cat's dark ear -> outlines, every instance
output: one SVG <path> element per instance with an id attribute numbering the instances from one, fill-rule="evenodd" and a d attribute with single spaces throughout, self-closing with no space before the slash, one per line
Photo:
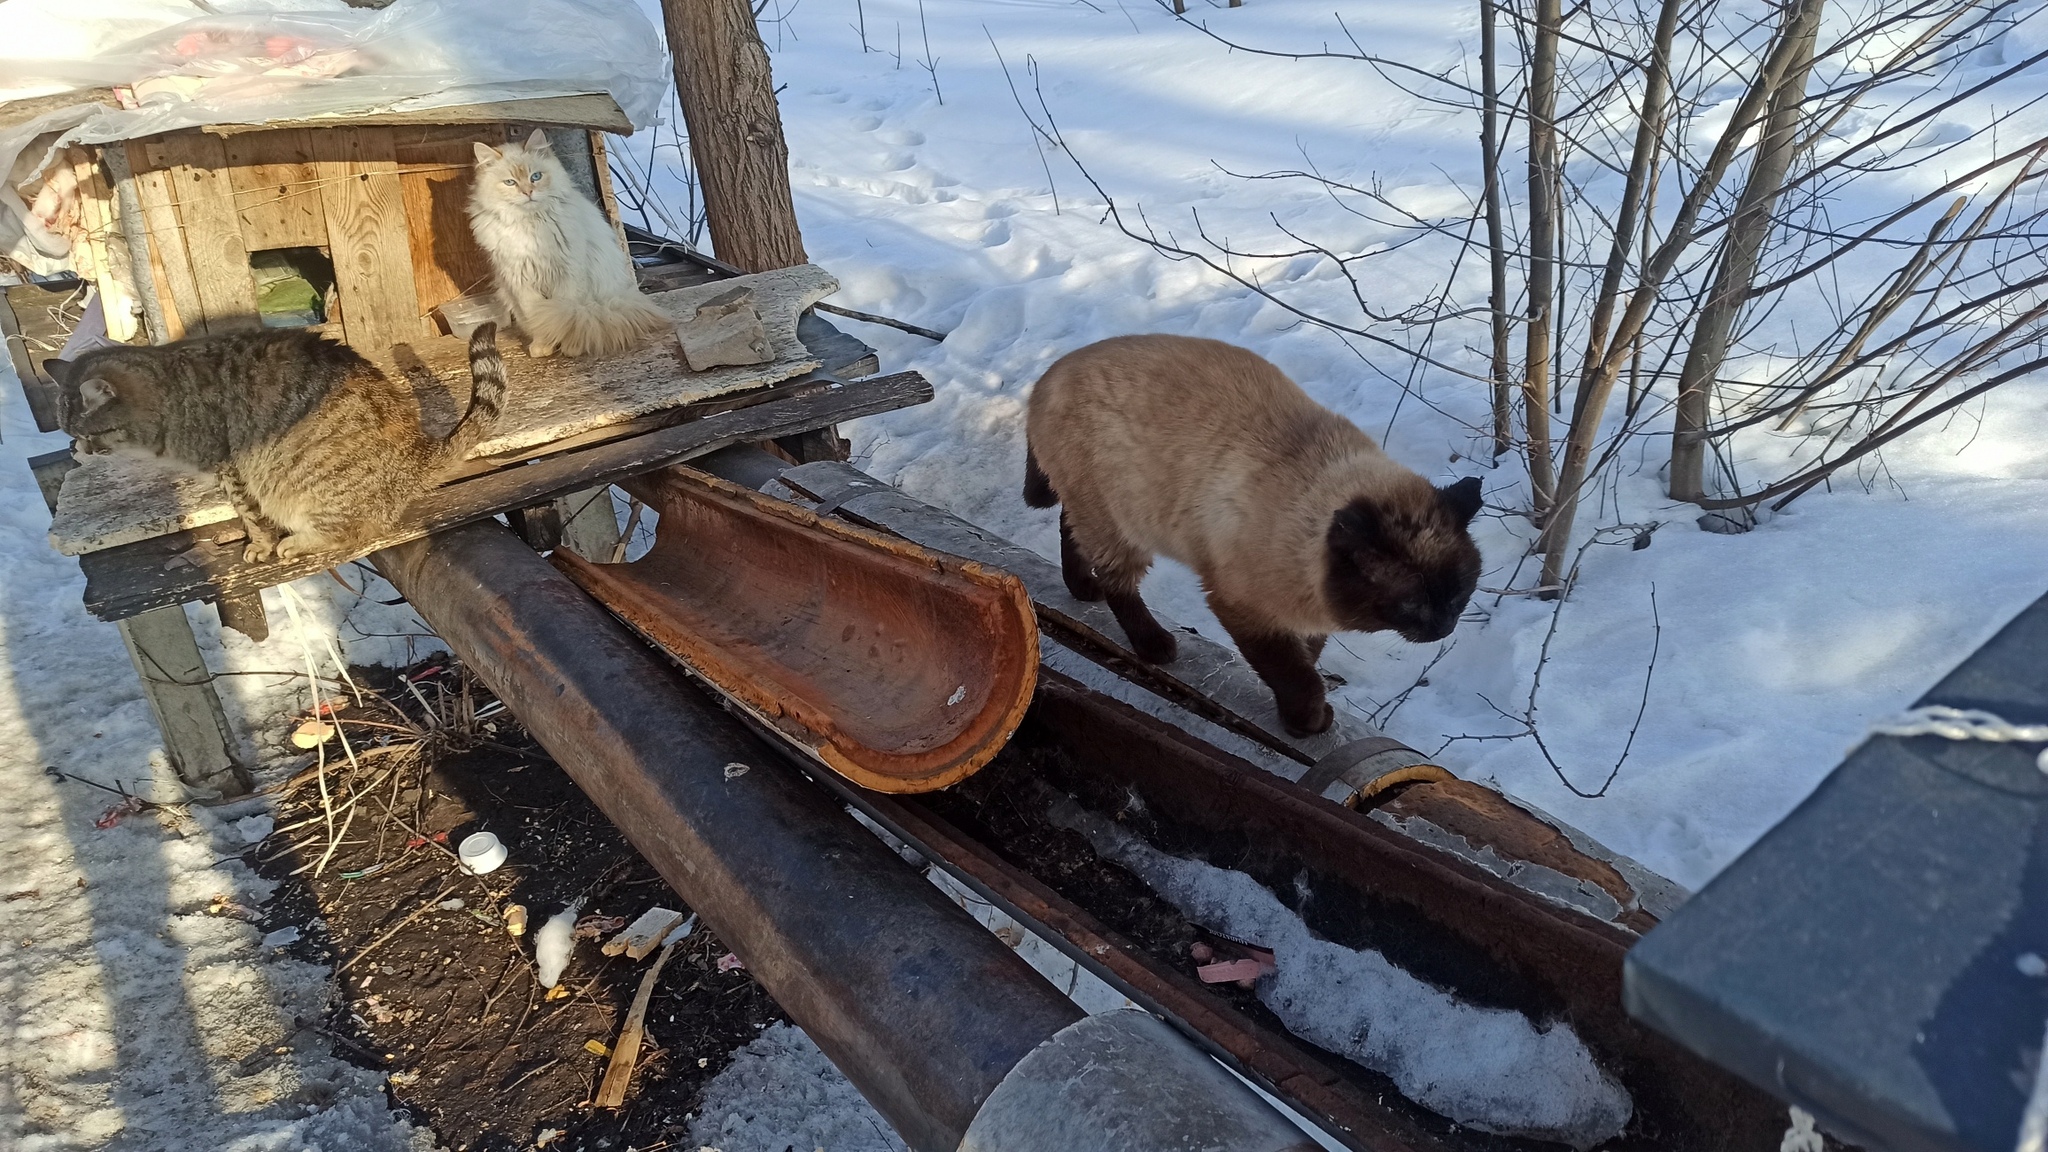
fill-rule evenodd
<path id="1" fill-rule="evenodd" d="M 525 147 L 530 151 L 550 151 L 550 145 L 544 130 L 536 127 L 530 134 L 525 143 Z"/>
<path id="2" fill-rule="evenodd" d="M 100 410 L 118 399 L 117 391 L 111 383 L 100 377 L 92 377 L 79 383 L 79 391 L 82 407 L 82 414 L 89 415 Z"/>
<path id="3" fill-rule="evenodd" d="M 1365 500 L 1355 500 L 1336 511 L 1327 536 L 1332 546 L 1350 550 L 1370 547 L 1383 535 L 1377 511 Z"/>
<path id="4" fill-rule="evenodd" d="M 489 163 L 502 157 L 501 151 L 479 141 L 474 143 L 473 148 L 475 157 L 478 163 Z"/>
<path id="5" fill-rule="evenodd" d="M 1438 490 L 1440 498 L 1462 526 L 1470 523 L 1482 506 L 1481 480 L 1476 477 L 1467 477 Z"/>
<path id="6" fill-rule="evenodd" d="M 69 384 L 69 376 L 72 369 L 72 362 L 56 358 L 51 358 L 42 362 L 42 369 L 46 373 L 61 386 Z"/>

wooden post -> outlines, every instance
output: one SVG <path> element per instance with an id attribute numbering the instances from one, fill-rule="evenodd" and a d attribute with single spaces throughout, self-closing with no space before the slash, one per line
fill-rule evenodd
<path id="1" fill-rule="evenodd" d="M 145 612 L 116 624 L 140 680 L 143 693 L 158 724 L 168 760 L 186 784 L 235 796 L 247 792 L 253 783 L 246 769 L 230 751 L 236 743 L 183 607 L 174 605 Z M 36 456 L 29 461 L 47 505 L 53 514 L 63 475 L 76 465 L 69 450 Z"/>
<path id="2" fill-rule="evenodd" d="M 141 682 L 144 694 L 159 725 L 169 760 L 183 782 L 235 796 L 248 791 L 251 782 L 247 772 L 230 753 L 233 737 L 192 630 L 181 605 L 152 610 L 116 623 Z"/>
<path id="3" fill-rule="evenodd" d="M 788 159 L 768 58 L 747 0 L 662 0 L 662 9 L 693 161 L 704 192 L 707 222 L 718 258 L 751 273 L 807 263 L 793 205 L 787 171 Z"/>

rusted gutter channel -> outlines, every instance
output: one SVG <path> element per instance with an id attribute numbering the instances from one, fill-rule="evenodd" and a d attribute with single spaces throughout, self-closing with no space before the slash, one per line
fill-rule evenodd
<path id="1" fill-rule="evenodd" d="M 775 998 L 918 1152 L 1040 1152 L 1043 1133 L 1014 1122 L 1021 1109 L 1057 1108 L 1070 1148 L 1078 1128 L 1099 1127 L 1097 1144 L 1145 1152 L 1191 1146 L 1190 1124 L 1206 1125 L 1244 1152 L 1304 1152 L 1306 1137 L 1186 1043 L 1153 1032 L 1137 1012 L 1091 1019 L 842 811 L 834 802 L 508 531 L 480 523 L 376 553 L 372 561 L 470 667 L 478 673 L 666 880 L 737 952 Z M 1113 1069 L 1098 1077 L 1084 1071 L 1113 1053 L 1121 1065 L 1146 1068 L 1159 1087 L 1151 1094 L 1127 1091 Z"/>

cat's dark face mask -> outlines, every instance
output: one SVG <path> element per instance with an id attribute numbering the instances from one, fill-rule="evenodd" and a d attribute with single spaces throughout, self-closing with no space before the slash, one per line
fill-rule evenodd
<path id="1" fill-rule="evenodd" d="M 123 409 L 117 387 L 103 375 L 93 371 L 90 366 L 51 358 L 43 366 L 60 385 L 58 400 L 58 421 L 60 428 L 75 439 L 75 453 L 87 455 L 107 454 L 131 439 L 123 424 Z"/>

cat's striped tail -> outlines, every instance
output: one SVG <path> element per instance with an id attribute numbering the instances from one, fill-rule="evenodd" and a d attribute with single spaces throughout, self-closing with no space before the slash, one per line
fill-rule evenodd
<path id="1" fill-rule="evenodd" d="M 474 329 L 469 342 L 469 356 L 472 387 L 470 403 L 466 413 L 443 443 L 443 457 L 451 464 L 460 460 L 492 431 L 503 409 L 507 387 L 504 364 L 496 342 L 497 324 L 487 322 Z"/>

